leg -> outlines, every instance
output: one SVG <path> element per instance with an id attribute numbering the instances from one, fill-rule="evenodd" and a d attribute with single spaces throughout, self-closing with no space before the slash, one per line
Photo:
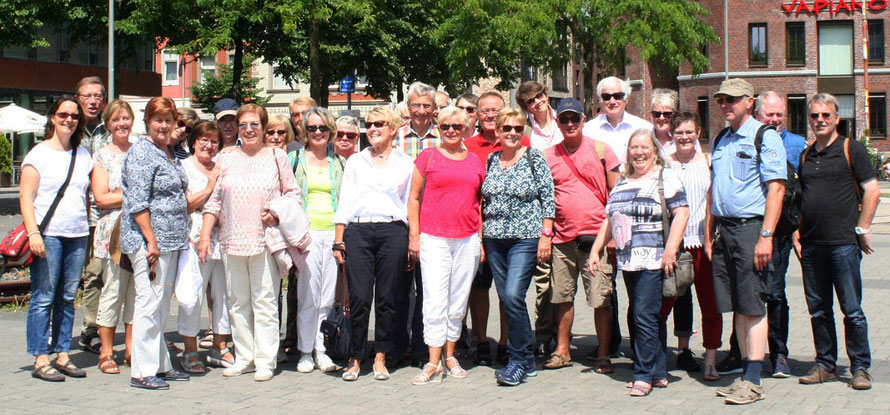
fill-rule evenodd
<path id="1" fill-rule="evenodd" d="M 871 364 L 871 357 L 868 336 L 868 327 L 866 317 L 861 305 L 862 299 L 862 287 L 860 271 L 861 252 L 858 245 L 842 245 L 831 247 L 831 271 L 833 275 L 833 281 L 840 307 L 844 315 L 845 339 L 847 353 L 851 363 L 850 368 L 851 375 L 860 369 L 869 369 Z"/>
<path id="2" fill-rule="evenodd" d="M 114 338 L 127 292 L 126 288 L 129 282 L 123 280 L 122 275 L 123 270 L 109 259 L 103 259 L 103 274 L 105 278 L 105 283 L 102 289 L 99 300 L 99 308 L 97 321 L 98 329 L 98 333 L 101 340 L 101 344 L 100 359 L 113 355 Z M 127 272 L 129 280 L 131 278 Z"/>
<path id="3" fill-rule="evenodd" d="M 317 288 L 318 318 L 314 323 L 315 329 L 315 336 L 314 348 L 316 352 L 325 353 L 324 338 L 320 330 L 321 322 L 324 321 L 332 309 L 336 294 L 337 274 L 337 264 L 335 258 L 330 254 L 334 239 L 334 231 L 319 231 L 319 238 L 323 240 L 323 250 L 328 253 L 323 259 L 321 266 L 321 270 Z"/>
<path id="4" fill-rule="evenodd" d="M 57 362 L 64 365 L 68 360 L 74 321 L 74 302 L 86 258 L 87 244 L 88 237 L 77 237 L 75 238 L 60 238 L 62 250 L 61 264 L 61 278 L 56 288 L 56 297 L 54 303 L 52 321 L 54 334 L 50 345 L 51 349 L 58 353 Z"/>
<path id="5" fill-rule="evenodd" d="M 716 366 L 716 350 L 721 347 L 722 328 L 723 320 L 721 315 L 717 312 L 711 263 L 701 247 L 692 250 L 695 279 L 694 278 L 695 291 L 702 317 L 703 346 L 706 350 L 705 365 Z"/>
<path id="6" fill-rule="evenodd" d="M 60 283 L 62 270 L 62 245 L 59 238 L 49 236 L 44 238 L 44 244 L 46 248 L 46 258 L 35 257 L 30 267 L 32 294 L 28 307 L 27 326 L 27 347 L 28 353 L 36 357 L 35 367 L 49 364 L 49 354 L 50 324 L 57 288 Z M 55 372 L 54 368 L 51 372 Z"/>
<path id="7" fill-rule="evenodd" d="M 368 326 L 371 306 L 374 293 L 374 256 L 377 248 L 373 245 L 374 224 L 357 223 L 347 225 L 344 236 L 344 241 L 348 250 L 345 263 L 349 287 L 349 298 L 351 310 L 352 330 L 352 353 L 351 357 L 359 362 L 367 358 Z"/>
<path id="8" fill-rule="evenodd" d="M 633 322 L 634 350 L 635 355 L 634 366 L 634 381 L 650 383 L 666 378 L 665 360 L 666 334 L 663 321 L 660 317 L 662 285 L 663 275 L 661 271 L 641 271 L 637 272 L 624 272 L 629 301 L 633 306 L 632 318 L 628 320 Z"/>
<path id="9" fill-rule="evenodd" d="M 572 327 L 574 318 L 574 299 L 577 289 L 577 278 L 579 273 L 578 260 L 580 254 L 576 241 L 571 241 L 567 243 L 553 245 L 551 286 L 552 292 L 552 303 L 555 311 L 553 316 L 557 331 L 557 342 L 555 352 L 564 357 L 569 357 Z"/>
<path id="10" fill-rule="evenodd" d="M 508 348 L 510 356 L 510 363 L 525 364 L 534 359 L 533 348 L 533 336 L 525 299 L 528 291 L 536 261 L 537 247 L 537 238 L 516 240 L 507 246 L 505 258 L 498 260 L 506 266 L 500 277 L 495 273 L 495 281 L 504 287 L 498 289 L 500 300 L 504 307 L 508 329 Z"/>
<path id="11" fill-rule="evenodd" d="M 446 343 L 446 357 L 454 356 L 454 348 L 461 335 L 462 322 L 466 316 L 467 304 L 473 279 L 476 273 L 481 255 L 481 242 L 479 236 L 475 234 L 467 238 L 452 241 L 452 265 L 450 271 L 450 281 L 448 285 Z"/>
<path id="12" fill-rule="evenodd" d="M 554 338 L 555 333 L 554 322 L 554 308 L 551 302 L 551 296 L 552 290 L 551 286 L 552 272 L 552 268 L 550 263 L 537 265 L 533 279 L 536 291 L 535 324 L 535 336 L 538 344 L 543 344 L 545 348 Z"/>
<path id="13" fill-rule="evenodd" d="M 250 257 L 249 274 L 254 320 L 253 329 L 253 335 L 255 339 L 254 360 L 258 375 L 265 369 L 272 371 L 276 368 L 277 362 L 276 357 L 279 347 L 280 329 L 280 322 L 277 311 L 277 301 L 280 291 L 281 276 L 277 263 L 267 249 L 262 254 Z"/>
<path id="14" fill-rule="evenodd" d="M 787 298 L 785 293 L 786 281 L 786 276 L 791 248 L 791 240 L 790 236 L 774 239 L 773 258 L 774 271 L 768 274 L 768 291 L 767 306 L 769 329 L 768 339 L 770 359 L 774 367 L 778 356 L 787 357 L 788 353 L 787 343 L 789 329 L 788 325 L 789 309 Z"/>
<path id="15" fill-rule="evenodd" d="M 149 279 L 149 271 L 145 250 L 141 249 L 137 253 L 129 255 L 134 271 L 134 283 L 136 290 L 136 294 L 134 306 L 133 335 L 134 342 L 133 346 L 131 369 L 131 378 L 141 379 L 145 377 L 155 376 L 159 368 L 159 348 L 166 348 L 162 338 L 163 334 L 156 319 L 156 311 L 160 308 L 162 288 L 155 284 L 160 283 L 155 276 L 155 281 Z"/>
<path id="16" fill-rule="evenodd" d="M 298 305 L 298 293 L 296 288 L 298 285 L 298 272 L 294 266 L 288 271 L 288 289 L 285 297 L 286 305 L 286 311 L 285 336 L 283 346 L 286 353 L 292 353 L 298 337 L 297 321 Z"/>
<path id="17" fill-rule="evenodd" d="M 249 257 L 232 255 L 225 255 L 225 267 L 227 294 L 230 316 L 230 323 L 235 352 L 235 366 L 245 368 L 254 363 L 254 332 L 253 323 L 254 319 L 251 301 L 249 275 Z"/>
<path id="18" fill-rule="evenodd" d="M 446 342 L 446 335 L 448 327 L 448 311 L 449 289 L 453 259 L 448 239 L 424 234 L 420 234 L 420 264 L 424 271 L 422 275 L 425 301 L 423 305 L 423 334 L 424 340 L 430 351 L 430 364 L 438 365 L 438 359 L 434 360 L 434 349 L 439 349 L 439 353 Z"/>
<path id="19" fill-rule="evenodd" d="M 94 350 L 91 345 L 98 329 L 97 322 L 100 297 L 103 285 L 103 262 L 101 258 L 95 257 L 92 250 L 95 227 L 91 225 L 89 236 L 87 242 L 87 250 L 86 254 L 88 259 L 86 267 L 83 270 L 83 287 L 82 304 L 84 315 L 84 319 L 81 332 L 81 342 L 85 350 L 92 351 Z"/>
<path id="20" fill-rule="evenodd" d="M 297 349 L 304 354 L 311 354 L 315 348 L 316 333 L 318 333 L 317 324 L 319 320 L 319 291 L 323 262 L 326 256 L 332 256 L 330 248 L 324 250 L 324 240 L 318 235 L 319 231 L 310 231 L 312 242 L 305 263 L 300 271 L 295 287 L 297 294 L 298 309 L 297 314 L 297 326 L 298 332 Z"/>
<path id="21" fill-rule="evenodd" d="M 379 226 L 382 232 L 377 233 L 375 237 L 378 248 L 374 261 L 375 279 L 374 283 L 375 317 L 375 350 L 377 354 L 374 361 L 382 364 L 381 357 L 391 352 L 393 345 L 394 321 L 395 314 L 396 281 L 403 272 L 407 255 L 407 226 L 401 222 L 393 222 Z"/>

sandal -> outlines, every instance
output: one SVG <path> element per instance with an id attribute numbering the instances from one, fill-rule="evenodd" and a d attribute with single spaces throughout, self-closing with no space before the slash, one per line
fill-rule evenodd
<path id="1" fill-rule="evenodd" d="M 564 356 L 558 353 L 554 352 L 550 357 L 550 358 L 544 365 L 544 369 L 556 369 L 573 366 L 570 356 Z"/>
<path id="2" fill-rule="evenodd" d="M 452 356 L 445 359 L 445 367 L 448 371 L 448 376 L 460 379 L 466 378 L 468 374 L 466 370 L 461 367 L 459 361 L 453 356 Z M 454 362 L 454 366 L 449 368 L 447 364 L 450 360 Z"/>
<path id="3" fill-rule="evenodd" d="M 652 386 L 642 381 L 637 381 L 639 382 L 634 382 L 629 393 L 631 397 L 644 397 L 648 395 L 652 390 Z"/>
<path id="4" fill-rule="evenodd" d="M 609 356 L 601 356 L 596 359 L 596 363 L 595 372 L 601 374 L 609 374 L 614 372 L 614 369 L 612 365 L 611 360 Z"/>
<path id="5" fill-rule="evenodd" d="M 290 339 L 286 339 L 282 344 L 282 349 L 285 354 L 290 356 L 296 354 L 297 350 L 296 351 L 295 343 L 294 341 Z"/>
<path id="6" fill-rule="evenodd" d="M 217 367 L 230 368 L 234 363 L 234 359 L 230 361 L 223 358 L 226 354 L 231 354 L 230 348 L 226 348 L 222 349 L 218 349 L 212 348 L 209 353 L 206 357 L 206 362 L 210 365 Z"/>
<path id="7" fill-rule="evenodd" d="M 653 387 L 658 388 L 667 388 L 669 383 L 669 381 L 665 378 L 661 379 L 659 379 L 655 381 L 652 385 Z"/>
<path id="8" fill-rule="evenodd" d="M 118 374 L 121 372 L 119 367 L 116 363 L 113 355 L 105 355 L 107 356 L 100 357 L 98 367 L 101 372 L 107 374 Z"/>
<path id="9" fill-rule="evenodd" d="M 199 347 L 203 349 L 210 349 L 213 345 L 213 337 L 214 335 L 212 330 L 207 330 L 204 337 L 199 341 Z"/>
<path id="10" fill-rule="evenodd" d="M 49 364 L 45 364 L 40 366 L 36 366 L 33 368 L 31 373 L 32 377 L 46 381 L 53 382 L 62 382 L 66 380 L 65 377 Z"/>
<path id="11" fill-rule="evenodd" d="M 83 369 L 76 367 L 70 359 L 63 364 L 59 363 L 58 358 L 51 364 L 54 368 L 65 375 L 76 378 L 82 378 L 87 376 L 87 373 Z"/>
<path id="12" fill-rule="evenodd" d="M 716 381 L 720 379 L 720 375 L 716 369 L 715 365 L 706 365 L 705 367 L 703 379 L 707 381 Z"/>
<path id="13" fill-rule="evenodd" d="M 189 352 L 183 354 L 181 363 L 184 371 L 189 373 L 196 374 L 203 374 L 206 369 L 203 364 L 200 360 L 199 352 L 195 351 L 196 352 Z M 194 361 L 191 359 L 195 359 Z"/>
<path id="14" fill-rule="evenodd" d="M 131 355 L 126 355 L 124 361 L 124 365 L 128 367 L 132 367 L 131 360 Z"/>
<path id="15" fill-rule="evenodd" d="M 443 369 L 441 363 L 438 365 L 434 365 L 431 363 L 426 363 L 419 374 L 415 376 L 412 380 L 412 385 L 424 385 L 432 383 L 438 383 L 442 381 L 442 379 L 439 375 L 443 374 Z M 428 366 L 434 368 L 432 374 L 428 373 L 426 369 Z"/>

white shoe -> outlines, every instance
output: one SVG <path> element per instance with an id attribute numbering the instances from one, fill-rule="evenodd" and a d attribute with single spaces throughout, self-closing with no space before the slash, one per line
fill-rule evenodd
<path id="1" fill-rule="evenodd" d="M 269 368 L 261 368 L 263 369 L 258 369 L 254 375 L 254 381 L 261 382 L 271 380 L 273 377 L 273 371 Z"/>
<path id="2" fill-rule="evenodd" d="M 320 370 L 324 372 L 329 372 L 336 371 L 338 368 L 336 364 L 323 352 L 316 352 L 316 367 Z"/>
<path id="3" fill-rule="evenodd" d="M 297 367 L 297 371 L 301 373 L 309 373 L 313 371 L 315 367 L 315 363 L 313 360 L 311 353 L 303 353 L 300 358 Z"/>
<path id="4" fill-rule="evenodd" d="M 223 377 L 235 377 L 244 374 L 253 372 L 257 371 L 255 367 L 252 363 L 245 364 L 241 364 L 237 363 L 232 366 L 223 370 Z"/>

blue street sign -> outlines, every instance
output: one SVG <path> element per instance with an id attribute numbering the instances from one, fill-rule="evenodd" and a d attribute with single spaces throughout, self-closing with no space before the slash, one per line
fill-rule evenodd
<path id="1" fill-rule="evenodd" d="M 355 93 L 355 87 L 354 78 L 351 76 L 346 76 L 340 80 L 340 85 L 339 87 L 340 93 Z"/>

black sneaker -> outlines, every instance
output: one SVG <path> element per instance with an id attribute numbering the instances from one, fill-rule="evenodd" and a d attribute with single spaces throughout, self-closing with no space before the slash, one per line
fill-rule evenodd
<path id="1" fill-rule="evenodd" d="M 676 364 L 677 368 L 684 370 L 688 372 L 697 372 L 700 370 L 700 366 L 694 358 L 694 353 L 689 349 L 684 349 L 677 355 Z"/>
<path id="2" fill-rule="evenodd" d="M 717 373 L 721 375 L 737 373 L 743 373 L 742 360 L 730 354 L 720 362 L 716 366 Z"/>
<path id="3" fill-rule="evenodd" d="M 83 350 L 95 354 L 100 354 L 101 344 L 101 340 L 97 334 L 93 334 L 80 338 L 79 344 Z"/>
<path id="4" fill-rule="evenodd" d="M 490 347 L 488 342 L 484 342 L 477 345 L 473 357 L 476 365 L 485 366 L 491 366 L 492 360 L 490 351 Z"/>
<path id="5" fill-rule="evenodd" d="M 172 369 L 166 372 L 161 372 L 157 373 L 157 377 L 161 378 L 166 381 L 186 381 L 190 380 L 190 376 L 187 374 L 179 371 L 175 369 Z"/>

